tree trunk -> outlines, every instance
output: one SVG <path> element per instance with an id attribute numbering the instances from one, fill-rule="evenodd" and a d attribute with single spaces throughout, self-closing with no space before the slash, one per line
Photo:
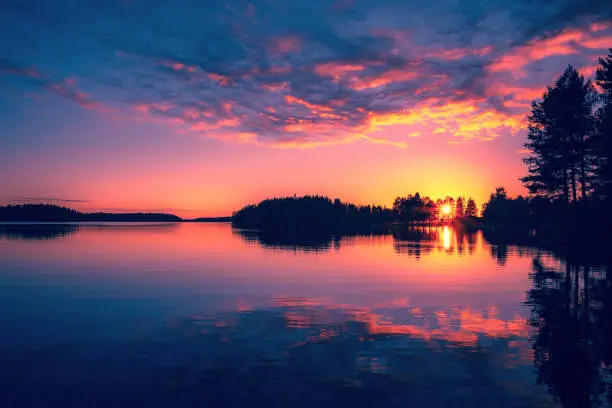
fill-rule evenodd
<path id="1" fill-rule="evenodd" d="M 584 199 L 587 197 L 586 176 L 586 167 L 584 153 L 581 154 L 580 163 L 580 177 L 581 191 L 582 199 Z"/>
<path id="2" fill-rule="evenodd" d="M 576 179 L 575 169 L 573 169 L 572 167 L 571 172 L 571 182 L 572 196 L 573 202 L 576 202 L 577 200 Z"/>
<path id="3" fill-rule="evenodd" d="M 563 181 L 563 198 L 566 204 L 570 203 L 569 202 L 569 180 L 567 170 L 564 170 L 563 175 L 564 180 Z"/>

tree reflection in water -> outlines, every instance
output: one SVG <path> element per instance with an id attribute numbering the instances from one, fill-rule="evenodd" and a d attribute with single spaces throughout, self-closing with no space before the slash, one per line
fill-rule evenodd
<path id="1" fill-rule="evenodd" d="M 612 392 L 611 385 L 612 369 L 610 357 L 612 311 L 611 307 L 612 293 L 612 281 L 609 266 L 594 268 L 588 264 L 575 263 L 570 260 L 565 261 L 560 268 L 551 267 L 544 264 L 540 258 L 536 257 L 533 262 L 533 271 L 531 275 L 533 287 L 528 293 L 527 303 L 532 307 L 532 315 L 529 321 L 531 326 L 537 329 L 533 338 L 534 364 L 540 380 L 547 384 L 555 398 L 565 407 L 597 407 L 612 403 Z"/>
<path id="2" fill-rule="evenodd" d="M 60 238 L 77 233 L 80 227 L 78 224 L 0 224 L 0 238 L 28 240 L 44 240 Z"/>

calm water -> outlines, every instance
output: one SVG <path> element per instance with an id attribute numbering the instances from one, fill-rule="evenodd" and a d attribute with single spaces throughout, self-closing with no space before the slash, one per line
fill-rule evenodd
<path id="1" fill-rule="evenodd" d="M 585 407 L 610 405 L 612 314 L 612 280 L 603 265 L 571 262 L 539 249 L 489 243 L 481 233 L 458 234 L 451 227 L 346 236 L 291 237 L 232 230 L 229 224 L 107 224 L 95 225 L 0 226 L 0 406 L 114 406 L 419 407 Z"/>

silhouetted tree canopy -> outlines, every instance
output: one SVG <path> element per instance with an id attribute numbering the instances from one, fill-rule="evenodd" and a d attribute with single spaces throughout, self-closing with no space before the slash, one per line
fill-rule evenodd
<path id="1" fill-rule="evenodd" d="M 529 201 L 521 196 L 514 198 L 509 198 L 504 187 L 498 187 L 495 192 L 490 197 L 488 202 L 483 205 L 482 217 L 486 222 L 495 223 L 505 223 L 526 222 L 529 218 Z"/>
<path id="2" fill-rule="evenodd" d="M 470 197 L 467 202 L 464 215 L 466 216 L 464 217 L 477 217 L 478 215 L 478 210 L 475 202 L 473 198 Z"/>
<path id="3" fill-rule="evenodd" d="M 414 195 L 409 195 L 405 197 L 397 197 L 394 201 L 393 209 L 399 221 L 410 223 L 422 223 L 431 222 L 438 219 L 439 210 L 435 202 L 428 197 L 421 198 L 420 194 L 418 192 Z"/>
<path id="4" fill-rule="evenodd" d="M 455 215 L 457 218 L 461 218 L 465 216 L 464 202 L 464 198 L 462 197 L 458 197 L 456 201 L 455 214 Z"/>
<path id="5" fill-rule="evenodd" d="M 359 206 L 349 203 L 345 203 L 338 199 L 333 200 L 322 196 L 305 196 L 301 197 L 289 197 L 266 199 L 257 204 L 245 206 L 233 214 L 233 225 L 242 228 L 266 228 L 279 230 L 296 228 L 307 229 L 331 229 L 353 225 L 385 222 L 393 220 L 392 210 L 377 206 Z"/>

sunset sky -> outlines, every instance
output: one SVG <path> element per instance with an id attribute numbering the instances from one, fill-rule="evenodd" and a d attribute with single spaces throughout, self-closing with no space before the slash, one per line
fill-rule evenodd
<path id="1" fill-rule="evenodd" d="M 472 195 L 480 206 L 497 184 L 506 186 L 511 194 L 525 193 L 517 179 L 524 174 L 522 147 L 530 103 L 571 63 L 589 78 L 612 43 L 612 1 L 359 0 L 77 0 L 71 1 L 3 0 L 0 11 L 0 203 L 48 202 L 84 210 L 172 212 L 185 217 L 226 215 L 242 205 L 275 195 L 323 194 L 362 204 L 392 205 L 394 196 L 417 192 L 434 197 Z"/>

